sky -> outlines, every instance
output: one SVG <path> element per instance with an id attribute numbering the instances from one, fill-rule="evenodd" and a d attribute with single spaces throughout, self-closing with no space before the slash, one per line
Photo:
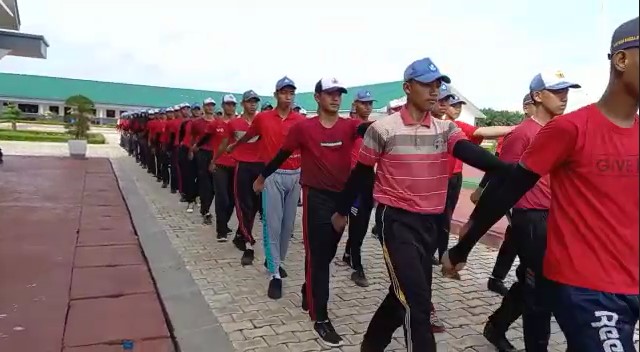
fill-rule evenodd
<path id="1" fill-rule="evenodd" d="M 361 0 L 291 0 L 267 1 L 261 0 L 223 1 L 201 0 L 18 0 L 23 32 L 44 35 L 50 44 L 47 60 L 6 57 L 0 61 L 0 72 L 20 73 L 150 85 L 236 92 L 252 89 L 263 95 L 270 95 L 278 78 L 287 75 L 296 82 L 299 91 L 309 91 L 322 76 L 336 77 L 348 86 L 362 85 L 401 80 L 405 67 L 417 58 L 430 57 L 442 71 L 450 76 L 455 87 L 478 107 L 518 110 L 531 78 L 541 71 L 562 70 L 568 78 L 582 84 L 583 88 L 569 97 L 580 104 L 596 100 L 604 90 L 608 77 L 607 54 L 613 30 L 620 24 L 639 14 L 638 0 L 461 0 L 399 0 L 374 2 Z"/>

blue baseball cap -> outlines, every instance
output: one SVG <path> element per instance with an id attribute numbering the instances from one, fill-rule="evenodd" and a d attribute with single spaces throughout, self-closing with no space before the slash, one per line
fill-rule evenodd
<path id="1" fill-rule="evenodd" d="M 640 23 L 639 16 L 620 25 L 614 32 L 612 36 L 609 58 L 614 54 L 619 51 L 635 47 L 639 47 L 639 36 L 640 28 L 639 30 Z"/>
<path id="2" fill-rule="evenodd" d="M 372 93 L 368 90 L 359 90 L 356 94 L 354 101 L 367 102 L 371 102 L 376 101 L 373 97 Z"/>
<path id="3" fill-rule="evenodd" d="M 435 81 L 439 79 L 446 83 L 451 83 L 450 78 L 446 75 L 442 74 L 437 67 L 430 58 L 425 58 L 414 61 L 406 68 L 404 72 L 404 81 L 415 80 L 422 83 L 429 83 Z"/>
<path id="4" fill-rule="evenodd" d="M 286 76 L 277 81 L 275 88 L 275 91 L 278 91 L 286 87 L 292 87 L 293 89 L 297 89 L 295 84 L 294 81 Z"/>
<path id="5" fill-rule="evenodd" d="M 201 104 L 196 102 L 197 103 L 192 103 L 190 107 L 192 110 L 199 109 L 201 110 L 202 109 Z"/>
<path id="6" fill-rule="evenodd" d="M 581 88 L 581 85 L 572 82 L 566 79 L 564 73 L 560 71 L 557 71 L 553 73 L 540 73 L 535 76 L 532 80 L 529 87 L 531 92 L 546 90 L 560 90 L 572 88 Z"/>
<path id="7" fill-rule="evenodd" d="M 455 96 L 452 92 L 447 84 L 443 83 L 442 83 L 441 87 L 440 85 L 438 100 L 439 101 L 447 99 L 449 99 Z"/>

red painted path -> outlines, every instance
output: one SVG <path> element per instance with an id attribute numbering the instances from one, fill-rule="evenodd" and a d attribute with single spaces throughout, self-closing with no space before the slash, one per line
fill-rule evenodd
<path id="1" fill-rule="evenodd" d="M 64 158 L 6 156 L 4 164 L 0 168 L 0 351 L 43 352 L 109 352 L 122 351 L 121 340 L 135 340 L 135 352 L 173 352 L 174 348 L 157 293 L 110 163 L 107 159 L 75 160 Z"/>

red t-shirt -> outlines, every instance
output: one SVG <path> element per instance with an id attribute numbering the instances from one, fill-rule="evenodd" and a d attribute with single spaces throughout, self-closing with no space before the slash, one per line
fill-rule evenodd
<path id="1" fill-rule="evenodd" d="M 166 132 L 167 128 L 168 120 L 158 120 L 158 123 L 157 121 L 159 131 L 158 140 L 160 143 L 165 144 L 168 142 L 168 136 Z"/>
<path id="2" fill-rule="evenodd" d="M 522 165 L 539 175 L 550 174 L 552 194 L 547 234 L 547 247 L 544 260 L 544 273 L 547 278 L 563 284 L 611 293 L 638 295 L 639 291 L 639 225 L 638 216 L 639 182 L 638 178 L 639 158 L 639 127 L 637 115 L 633 128 L 623 128 L 615 125 L 602 114 L 596 105 L 592 104 L 563 116 L 557 117 L 541 129 L 521 159 Z"/>
<path id="3" fill-rule="evenodd" d="M 351 155 L 351 168 L 353 169 L 357 163 L 359 156 L 360 150 L 363 144 L 363 138 L 362 138 L 358 136 L 358 137 L 354 143 Z M 365 121 L 357 117 L 351 117 L 359 122 L 357 123 L 359 124 L 365 122 Z"/>
<path id="4" fill-rule="evenodd" d="M 211 120 L 207 120 L 202 117 L 201 117 L 194 119 L 192 122 L 191 130 L 192 138 L 192 142 L 193 142 L 197 143 L 204 135 Z"/>
<path id="5" fill-rule="evenodd" d="M 339 118 L 331 128 L 324 127 L 317 116 L 311 118 L 307 118 L 292 126 L 286 138 L 282 149 L 290 151 L 301 150 L 301 185 L 313 188 L 338 192 L 342 191 L 350 173 L 351 167 L 351 152 L 355 141 L 358 137 L 357 133 L 358 121 L 351 119 Z"/>
<path id="6" fill-rule="evenodd" d="M 157 141 L 158 134 L 162 132 L 161 127 L 161 122 L 155 119 L 153 120 L 148 121 L 147 125 L 147 129 L 149 133 L 149 137 L 151 141 L 153 141 L 157 142 L 158 140 Z"/>
<path id="7" fill-rule="evenodd" d="M 260 136 L 259 140 L 257 141 L 259 153 L 261 161 L 266 163 L 272 160 L 283 145 L 284 141 L 292 126 L 304 120 L 303 116 L 295 112 L 291 111 L 284 119 L 279 116 L 277 110 L 273 110 L 262 112 L 257 115 L 246 134 L 250 137 Z M 293 170 L 300 168 L 301 163 L 299 150 L 295 150 L 291 156 L 280 166 L 280 169 Z"/>
<path id="8" fill-rule="evenodd" d="M 458 120 L 453 121 L 456 125 L 465 135 L 468 140 L 475 144 L 481 144 L 484 137 L 474 136 L 475 131 L 479 128 L 474 126 Z M 461 173 L 463 170 L 463 162 L 449 154 L 449 175 L 452 175 L 456 173 Z"/>
<path id="9" fill-rule="evenodd" d="M 261 137 L 257 136 L 252 138 L 247 142 L 239 145 L 232 150 L 231 157 L 237 161 L 244 162 L 262 162 L 259 153 L 259 145 L 256 141 Z M 230 132 L 237 141 L 238 140 L 243 137 L 251 125 L 242 117 L 230 119 L 228 124 L 229 130 L 229 134 Z"/>
<path id="10" fill-rule="evenodd" d="M 499 154 L 501 153 L 502 148 L 504 140 L 504 137 L 499 137 L 497 140 L 496 146 L 495 148 L 495 152 Z"/>
<path id="11" fill-rule="evenodd" d="M 193 133 L 192 131 L 193 119 L 188 119 L 184 121 L 183 120 L 184 128 L 184 135 L 180 143 L 183 146 L 191 147 L 192 145 L 192 141 Z"/>
<path id="12" fill-rule="evenodd" d="M 171 120 L 168 120 L 167 125 L 165 130 L 168 135 L 169 135 L 168 140 L 169 141 L 172 133 L 174 136 L 173 146 L 179 146 L 180 143 L 179 138 L 179 129 L 182 122 L 182 118 L 175 118 Z"/>
<path id="13" fill-rule="evenodd" d="M 504 161 L 511 163 L 517 163 L 542 127 L 538 122 L 531 118 L 526 118 L 511 132 L 505 136 L 501 152 L 499 158 Z M 548 174 L 541 177 L 535 186 L 528 192 L 515 204 L 514 208 L 521 209 L 549 209 L 551 200 L 550 178 Z"/>
<path id="14" fill-rule="evenodd" d="M 218 147 L 224 138 L 228 138 L 228 144 L 234 143 L 235 139 L 230 129 L 229 124 L 230 120 L 225 120 L 221 118 L 217 118 L 215 119 L 224 125 L 224 131 L 216 136 L 219 138 Z M 216 164 L 224 166 L 231 166 L 231 167 L 235 166 L 237 162 L 229 153 L 225 152 L 216 160 Z"/>

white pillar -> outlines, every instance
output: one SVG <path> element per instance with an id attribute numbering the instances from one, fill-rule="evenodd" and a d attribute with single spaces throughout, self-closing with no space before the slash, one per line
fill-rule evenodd
<path id="1" fill-rule="evenodd" d="M 42 104 L 38 104 L 38 114 L 40 115 L 44 115 L 45 113 L 45 111 L 46 105 Z"/>

